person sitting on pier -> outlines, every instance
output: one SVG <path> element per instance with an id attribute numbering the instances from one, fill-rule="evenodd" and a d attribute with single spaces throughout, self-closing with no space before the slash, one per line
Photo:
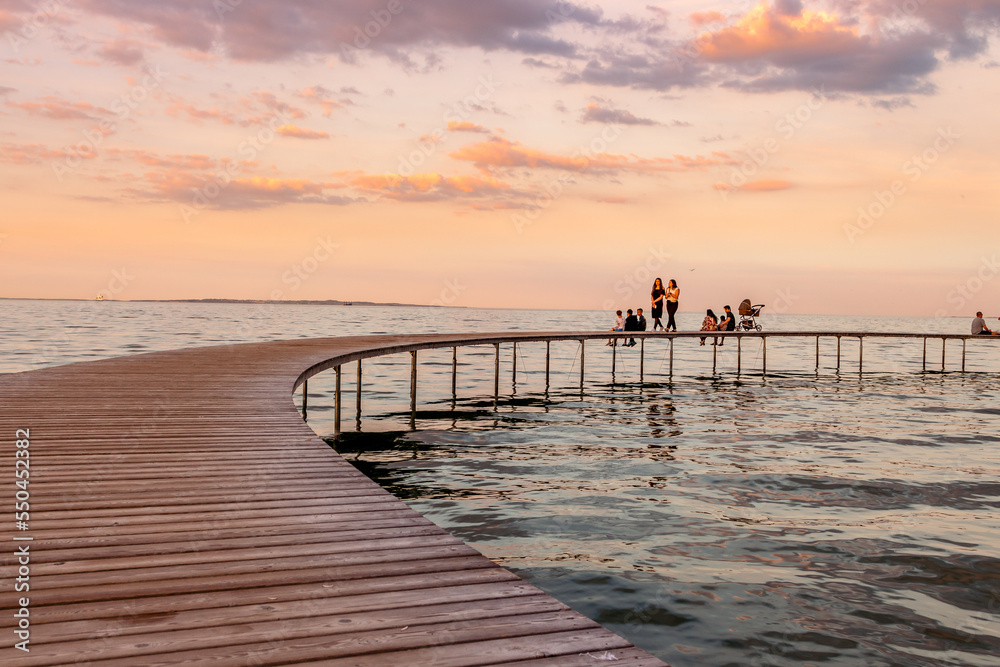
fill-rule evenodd
<path id="1" fill-rule="evenodd" d="M 736 327 L 736 323 L 735 316 L 732 311 L 730 306 L 726 305 L 724 308 L 724 314 L 719 323 L 718 326 L 719 331 L 735 331 Z M 725 337 L 720 340 L 716 338 L 716 340 L 720 346 L 724 345 Z"/>
<path id="2" fill-rule="evenodd" d="M 610 330 L 616 332 L 624 330 L 624 322 L 622 310 L 616 311 L 617 318 L 614 327 Z M 613 338 L 608 341 L 607 346 L 616 346 L 616 339 Z"/>
<path id="3" fill-rule="evenodd" d="M 701 328 L 701 331 L 718 331 L 718 318 L 711 309 L 708 309 Z M 706 338 L 701 336 L 700 345 L 704 346 Z"/>
<path id="4" fill-rule="evenodd" d="M 627 309 L 627 316 L 624 322 L 624 331 L 638 331 L 638 320 L 631 309 Z M 630 347 L 636 345 L 634 338 L 633 338 L 622 344 L 625 346 Z"/>
<path id="5" fill-rule="evenodd" d="M 972 324 L 971 331 L 972 335 L 998 335 L 1000 332 L 993 332 L 987 327 L 982 312 L 977 312 Z"/>

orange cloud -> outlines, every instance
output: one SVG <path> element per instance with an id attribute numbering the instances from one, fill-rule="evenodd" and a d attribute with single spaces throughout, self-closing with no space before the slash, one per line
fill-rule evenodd
<path id="1" fill-rule="evenodd" d="M 459 175 L 455 176 L 444 176 L 438 173 L 424 173 L 407 176 L 391 174 L 366 174 L 354 177 L 348 184 L 360 190 L 402 200 L 431 200 L 457 196 L 468 197 L 487 196 L 510 191 L 511 185 L 492 177 Z"/>
<path id="2" fill-rule="evenodd" d="M 92 120 L 99 117 L 112 115 L 111 111 L 105 108 L 96 106 L 88 102 L 73 102 L 54 96 L 50 95 L 40 98 L 40 102 L 7 102 L 8 107 L 23 109 L 30 114 L 57 120 L 72 120 L 81 119 Z"/>
<path id="3" fill-rule="evenodd" d="M 610 172 L 623 171 L 646 172 L 700 170 L 713 166 L 736 164 L 726 153 L 717 152 L 709 156 L 687 156 L 679 155 L 663 158 L 643 158 L 633 155 L 621 155 L 602 153 L 590 155 L 576 154 L 568 156 L 554 154 L 530 148 L 503 138 L 497 137 L 489 140 L 465 146 L 449 154 L 453 159 L 472 162 L 479 168 L 486 171 L 493 167 L 516 167 L 547 168 L 578 172 Z"/>
<path id="4" fill-rule="evenodd" d="M 459 132 L 482 133 L 489 134 L 490 130 L 483 126 L 467 121 L 448 121 L 447 130 L 453 132 Z"/>
<path id="5" fill-rule="evenodd" d="M 719 12 L 715 11 L 708 11 L 704 12 L 695 12 L 690 15 L 690 20 L 694 25 L 699 27 L 714 23 L 723 23 L 727 20 L 725 16 Z"/>
<path id="6" fill-rule="evenodd" d="M 825 12 L 804 10 L 800 15 L 784 15 L 776 12 L 764 1 L 748 13 L 736 25 L 700 35 L 697 44 L 702 57 L 709 61 L 728 62 L 745 60 L 778 55 L 793 57 L 827 57 L 850 52 L 858 47 L 861 40 L 857 28 L 841 25 L 838 15 Z"/>
<path id="7" fill-rule="evenodd" d="M 92 159 L 96 157 L 96 153 L 93 148 L 83 143 L 84 150 L 71 153 L 64 150 L 52 149 L 40 144 L 14 144 L 6 143 L 0 145 L 0 160 L 17 164 L 40 164 L 46 161 L 61 160 L 72 158 Z"/>
<path id="8" fill-rule="evenodd" d="M 276 128 L 276 132 L 283 136 L 305 139 L 327 139 L 331 136 L 326 132 L 301 128 L 293 124 L 287 124 Z"/>

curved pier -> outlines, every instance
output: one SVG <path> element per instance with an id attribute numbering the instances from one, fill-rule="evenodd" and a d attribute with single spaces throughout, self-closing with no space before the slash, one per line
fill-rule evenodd
<path id="1" fill-rule="evenodd" d="M 2 626 L 7 639 L 0 647 L 2 663 L 16 665 L 324 664 L 331 665 L 590 665 L 607 650 L 624 665 L 664 664 L 504 570 L 380 489 L 329 448 L 304 423 L 290 397 L 293 389 L 322 371 L 383 354 L 412 353 L 411 409 L 417 404 L 417 352 L 423 349 L 491 345 L 512 343 L 661 338 L 700 337 L 700 333 L 588 333 L 379 336 L 297 340 L 159 352 L 0 376 L 0 426 L 10 504 L 23 495 L 30 508 L 21 525 L 10 514 L 2 529 L 7 548 L 3 563 Z M 872 337 L 863 333 L 762 333 L 718 334 L 737 337 Z M 986 337 L 894 334 L 898 337 L 964 339 Z M 8 583 L 23 578 L 28 588 L 15 594 Z M 28 653 L 13 647 L 26 632 Z M 580 382 L 586 372 L 581 344 Z"/>

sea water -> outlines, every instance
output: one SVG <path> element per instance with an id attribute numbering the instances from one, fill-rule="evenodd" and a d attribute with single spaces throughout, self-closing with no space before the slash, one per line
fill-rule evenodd
<path id="1" fill-rule="evenodd" d="M 579 385 L 580 343 L 552 343 L 550 384 L 544 384 L 544 342 L 518 345 L 516 382 L 511 345 L 502 348 L 500 397 L 493 397 L 493 346 L 459 348 L 455 395 L 451 391 L 451 349 L 420 352 L 416 431 L 409 428 L 409 356 L 399 355 L 363 362 L 361 421 L 354 412 L 354 363 L 344 368 L 344 434 L 333 445 L 360 470 L 425 515 L 528 581 L 674 665 L 1000 665 L 1000 402 L 1000 346 L 994 341 L 969 341 L 965 373 L 960 372 L 962 343 L 950 342 L 941 373 L 941 340 L 929 341 L 925 373 L 923 340 L 865 340 L 863 374 L 858 339 L 842 338 L 838 371 L 836 338 L 823 337 L 817 369 L 815 339 L 769 339 L 765 377 L 761 341 L 744 340 L 737 374 L 736 345 L 701 347 L 696 339 L 676 341 L 672 379 L 666 340 L 645 342 L 643 383 L 639 378 L 639 347 L 614 352 L 600 341 L 587 342 L 585 387 Z M 228 304 L 0 301 L 0 372 L 11 372 L 136 352 L 245 341 L 377 333 L 607 330 L 608 314 L 583 312 Z M 968 320 L 767 315 L 764 330 L 967 332 Z M 309 423 L 321 436 L 332 436 L 332 372 L 310 380 Z M 701 315 L 681 313 L 680 329 L 697 330 Z"/>

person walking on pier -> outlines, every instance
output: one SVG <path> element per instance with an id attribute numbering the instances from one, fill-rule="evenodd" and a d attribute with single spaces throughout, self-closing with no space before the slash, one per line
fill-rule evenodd
<path id="1" fill-rule="evenodd" d="M 679 302 L 680 290 L 675 279 L 670 279 L 666 292 L 666 301 L 668 316 L 668 322 L 666 328 L 667 331 L 677 331 L 677 327 L 675 319 L 675 315 L 679 306 Z"/>
<path id="2" fill-rule="evenodd" d="M 725 305 L 724 308 L 724 314 L 717 328 L 721 331 L 735 331 L 736 325 L 735 317 L 729 305 Z M 720 340 L 716 338 L 716 340 L 720 346 L 724 345 L 725 337 Z"/>
<path id="3" fill-rule="evenodd" d="M 996 335 L 1000 332 L 993 332 L 987 327 L 982 312 L 977 312 L 972 324 L 971 331 L 972 335 Z"/>
<path id="4" fill-rule="evenodd" d="M 654 321 L 652 329 L 654 332 L 658 328 L 666 330 L 661 321 L 663 314 L 663 308 L 666 297 L 666 291 L 663 287 L 662 279 L 657 277 L 654 282 L 652 289 L 651 296 L 652 309 L 651 316 Z"/>
<path id="5" fill-rule="evenodd" d="M 701 331 L 718 331 L 718 318 L 711 309 L 708 309 L 701 328 Z M 700 341 L 700 345 L 705 346 L 706 337 L 701 337 Z"/>

